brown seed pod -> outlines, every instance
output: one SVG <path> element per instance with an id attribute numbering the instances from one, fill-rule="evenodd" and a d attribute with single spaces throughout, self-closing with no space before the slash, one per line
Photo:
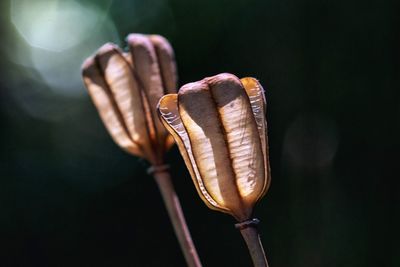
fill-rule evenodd
<path id="1" fill-rule="evenodd" d="M 173 50 L 167 40 L 161 36 L 155 35 L 130 34 L 127 38 L 130 53 L 123 53 L 115 44 L 105 44 L 92 56 L 85 61 L 82 67 L 83 80 L 98 111 L 107 129 L 114 140 L 120 147 L 132 154 L 146 159 L 153 165 L 162 164 L 164 155 L 173 143 L 173 139 L 164 128 L 157 117 L 156 104 L 163 94 L 176 92 L 177 76 Z"/>
<path id="2" fill-rule="evenodd" d="M 234 75 L 224 73 L 192 83 L 184 85 L 177 94 L 168 94 L 161 98 L 158 105 L 158 109 L 161 120 L 174 138 L 184 159 L 199 194 L 209 208 L 231 214 L 239 221 L 244 221 L 251 217 L 254 204 L 267 192 L 270 181 L 270 172 L 268 154 L 267 128 L 265 115 L 266 105 L 262 87 L 256 79 L 252 78 L 239 79 Z"/>

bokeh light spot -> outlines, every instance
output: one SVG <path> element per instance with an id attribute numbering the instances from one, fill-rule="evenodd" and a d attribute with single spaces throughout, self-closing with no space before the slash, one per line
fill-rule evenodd
<path id="1" fill-rule="evenodd" d="M 107 42 L 119 43 L 119 36 L 114 24 L 108 16 L 106 10 L 94 5 L 83 5 L 76 1 L 52 0 L 29 1 L 25 0 L 12 0 L 11 5 L 11 19 L 18 33 L 23 39 L 17 40 L 21 43 L 25 39 L 26 45 L 19 44 L 12 48 L 10 55 L 11 60 L 28 68 L 36 70 L 40 79 L 47 84 L 48 88 L 55 93 L 67 96 L 80 96 L 85 94 L 80 73 L 80 67 L 83 61 L 103 44 Z"/>
<path id="2" fill-rule="evenodd" d="M 13 0 L 11 3 L 11 19 L 17 30 L 22 35 L 29 45 L 35 47 L 58 52 L 73 47 L 88 38 L 88 33 L 96 27 L 104 18 L 104 14 L 93 9 L 84 6 L 75 1 L 41 0 L 32 1 L 24 0 Z"/>
<path id="3" fill-rule="evenodd" d="M 330 165 L 332 162 L 336 153 L 339 140 L 338 133 L 335 124 L 332 120 L 320 116 L 315 114 L 302 114 L 297 117 L 290 125 L 287 130 L 284 138 L 283 151 L 286 158 L 285 158 L 291 166 L 297 169 L 303 169 L 311 171 L 317 171 Z"/>

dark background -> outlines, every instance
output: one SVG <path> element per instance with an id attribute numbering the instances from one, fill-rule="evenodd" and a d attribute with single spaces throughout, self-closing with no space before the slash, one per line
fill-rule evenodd
<path id="1" fill-rule="evenodd" d="M 317 1 L 305 0 L 189 1 L 167 0 L 135 1 L 104 1 L 79 1 L 81 5 L 102 7 L 114 23 L 117 33 L 114 40 L 124 46 L 123 39 L 130 32 L 158 33 L 168 37 L 175 49 L 181 85 L 223 72 L 257 77 L 266 88 L 272 175 L 272 185 L 265 198 L 256 206 L 255 215 L 261 220 L 260 231 L 271 267 L 332 266 L 400 266 L 399 203 L 397 182 L 399 178 L 400 122 L 399 64 L 400 60 L 400 1 Z M 47 84 L 38 70 L 13 59 L 21 47 L 30 47 L 15 29 L 10 12 L 11 1 L 2 1 L 0 28 L 0 123 L 0 266 L 185 266 L 184 261 L 154 182 L 145 172 L 147 163 L 123 152 L 112 142 L 78 77 L 80 61 L 91 53 L 84 53 L 76 62 L 54 65 L 52 69 L 65 71 L 75 65 L 77 86 L 64 82 L 63 86 L 72 92 L 57 91 L 57 86 Z M 208 210 L 197 195 L 178 151 L 175 147 L 168 154 L 175 185 L 181 200 L 191 232 L 204 266 L 252 266 L 242 237 L 233 226 L 234 218 Z M 69 56 L 82 50 L 79 45 L 56 53 L 53 59 Z M 90 40 L 95 31 L 86 31 L 85 35 Z M 22 61 L 30 62 L 29 57 L 21 53 Z M 100 46 L 99 41 L 91 51 Z"/>

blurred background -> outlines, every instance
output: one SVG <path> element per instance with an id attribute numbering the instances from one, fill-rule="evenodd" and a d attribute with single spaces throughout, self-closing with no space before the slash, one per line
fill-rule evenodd
<path id="1" fill-rule="evenodd" d="M 256 207 L 255 216 L 261 219 L 260 231 L 271 267 L 334 266 L 400 266 L 399 203 L 398 195 L 400 135 L 400 1 L 394 1 L 229 0 L 182 1 L 178 0 L 81 0 L 2 0 L 0 6 L 0 148 L 0 266 L 185 266 L 184 261 L 154 182 L 146 173 L 147 163 L 123 152 L 112 142 L 82 84 L 79 70 L 82 61 L 104 43 L 110 41 L 125 47 L 124 37 L 131 32 L 162 34 L 170 40 L 175 50 L 181 85 L 223 72 L 231 72 L 240 77 L 255 76 L 265 85 L 267 99 L 272 183 L 269 193 Z M 222 266 L 252 266 L 246 247 L 231 217 L 208 210 L 197 195 L 178 151 L 175 147 L 169 153 L 169 161 L 190 229 L 205 267 Z"/>

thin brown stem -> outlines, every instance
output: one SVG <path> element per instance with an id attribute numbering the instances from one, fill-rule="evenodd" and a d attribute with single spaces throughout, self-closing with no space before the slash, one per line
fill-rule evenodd
<path id="1" fill-rule="evenodd" d="M 240 231 L 246 243 L 254 265 L 254 267 L 268 267 L 268 263 L 265 254 L 259 235 L 257 228 L 253 227 L 245 227 L 247 228 L 240 229 Z"/>
<path id="2" fill-rule="evenodd" d="M 153 172 L 153 175 L 161 193 L 171 221 L 174 229 L 187 263 L 189 267 L 202 267 L 200 260 L 193 242 L 183 214 L 180 202 L 173 186 L 169 172 L 166 170 Z"/>

